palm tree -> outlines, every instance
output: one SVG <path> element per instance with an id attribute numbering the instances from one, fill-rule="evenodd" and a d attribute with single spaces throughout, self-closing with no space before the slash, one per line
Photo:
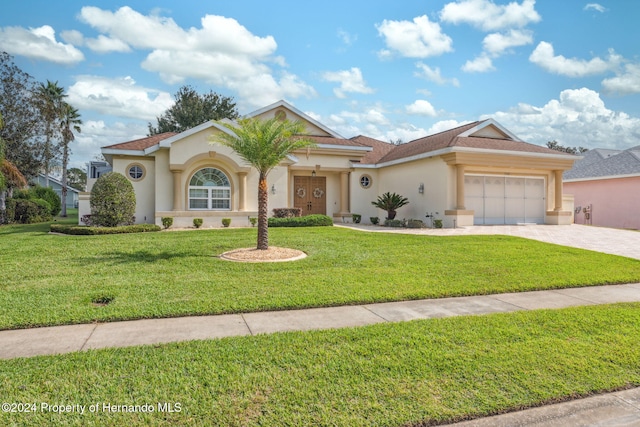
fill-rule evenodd
<path id="1" fill-rule="evenodd" d="M 67 169 L 70 152 L 69 143 L 75 140 L 75 138 L 72 129 L 79 133 L 81 132 L 80 126 L 82 123 L 78 110 L 67 103 L 63 101 L 62 105 L 61 116 L 61 121 L 60 125 L 62 137 L 62 182 L 62 209 L 61 216 L 66 218 L 67 214 L 66 206 L 67 188 Z"/>
<path id="2" fill-rule="evenodd" d="M 57 123 L 61 115 L 63 100 L 66 96 L 64 93 L 64 88 L 60 87 L 57 82 L 52 82 L 48 80 L 46 84 L 40 82 L 37 91 L 37 95 L 40 102 L 40 108 L 45 120 L 45 144 L 43 152 L 45 175 L 45 187 L 49 187 L 49 174 L 51 166 L 51 162 L 54 157 L 53 146 L 51 141 L 56 135 L 58 131 Z"/>
<path id="3" fill-rule="evenodd" d="M 213 140 L 233 149 L 236 153 L 259 172 L 258 195 L 258 227 L 257 250 L 268 250 L 268 195 L 267 174 L 295 150 L 313 146 L 314 142 L 310 139 L 301 136 L 306 129 L 304 123 L 297 121 L 293 122 L 276 118 L 265 120 L 254 118 L 240 119 L 237 123 L 217 122 L 230 131 L 229 133 L 221 132 L 214 136 Z"/>

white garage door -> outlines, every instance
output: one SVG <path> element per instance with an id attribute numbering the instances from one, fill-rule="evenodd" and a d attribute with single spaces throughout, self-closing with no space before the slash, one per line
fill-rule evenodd
<path id="1" fill-rule="evenodd" d="M 490 225 L 528 223 L 535 223 L 540 224 L 544 223 L 545 207 L 545 183 L 543 178 L 469 175 L 465 175 L 465 207 L 470 210 L 474 210 L 474 225 Z"/>

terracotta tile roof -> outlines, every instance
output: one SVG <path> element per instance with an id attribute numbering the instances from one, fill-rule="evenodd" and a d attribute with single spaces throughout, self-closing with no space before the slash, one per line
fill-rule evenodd
<path id="1" fill-rule="evenodd" d="M 351 138 L 351 140 L 366 146 L 372 147 L 373 151 L 369 152 L 362 158 L 360 162 L 364 164 L 375 164 L 383 157 L 396 147 L 394 144 L 389 143 L 361 135 Z"/>
<path id="2" fill-rule="evenodd" d="M 172 137 L 178 134 L 174 132 L 166 132 L 164 133 L 158 134 L 143 138 L 131 141 L 124 142 L 103 147 L 101 148 L 124 150 L 131 150 L 140 151 L 153 146 L 157 144 L 163 140 Z"/>

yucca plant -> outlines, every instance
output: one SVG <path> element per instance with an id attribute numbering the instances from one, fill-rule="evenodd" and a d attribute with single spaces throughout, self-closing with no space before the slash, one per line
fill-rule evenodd
<path id="1" fill-rule="evenodd" d="M 370 202 L 375 206 L 383 210 L 387 211 L 387 220 L 391 220 L 395 218 L 396 214 L 396 210 L 405 205 L 409 204 L 408 199 L 399 194 L 386 192 L 382 195 L 378 197 L 377 201 Z"/>

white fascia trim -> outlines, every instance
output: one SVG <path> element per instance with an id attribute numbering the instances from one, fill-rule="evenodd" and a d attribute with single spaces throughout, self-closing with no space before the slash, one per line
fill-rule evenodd
<path id="1" fill-rule="evenodd" d="M 295 107 L 284 100 L 281 100 L 267 106 L 254 111 L 243 117 L 249 118 L 254 117 L 272 109 L 279 107 L 284 107 L 290 110 L 296 114 L 302 117 L 317 127 L 323 130 L 328 133 L 332 136 L 336 138 L 343 139 L 347 139 L 342 136 L 314 119 Z"/>
<path id="2" fill-rule="evenodd" d="M 353 168 L 380 168 L 428 158 L 434 157 L 453 152 L 466 152 L 473 153 L 494 154 L 530 157 L 542 157 L 550 159 L 568 159 L 577 160 L 582 157 L 572 155 L 537 153 L 524 152 L 516 151 L 496 150 L 461 147 L 449 147 L 442 149 L 436 150 L 400 159 L 390 161 L 373 165 L 365 165 L 353 164 Z"/>
<path id="3" fill-rule="evenodd" d="M 454 147 L 452 151 L 465 152 L 477 153 L 498 154 L 509 155 L 513 156 L 536 157 L 541 157 L 549 159 L 578 160 L 582 159 L 582 156 L 578 156 L 569 154 L 554 154 L 542 153 L 528 152 L 516 151 L 504 150 L 488 149 L 465 147 Z"/>
<path id="4" fill-rule="evenodd" d="M 108 149 L 103 148 L 101 151 L 103 155 L 120 155 L 141 156 L 145 156 L 145 151 L 141 150 L 128 150 L 112 149 Z"/>
<path id="5" fill-rule="evenodd" d="M 497 128 L 511 139 L 520 142 L 524 142 L 524 141 L 511 132 L 492 118 L 490 118 L 483 121 L 476 126 L 458 135 L 460 137 L 468 137 L 474 133 L 482 129 L 491 125 L 495 126 Z"/>
<path id="6" fill-rule="evenodd" d="M 640 173 L 634 173 L 636 174 L 615 175 L 603 176 L 583 178 L 563 179 L 564 184 L 565 183 L 577 182 L 592 181 L 607 180 L 612 179 L 631 178 L 640 177 Z"/>
<path id="7" fill-rule="evenodd" d="M 361 151 L 368 152 L 373 151 L 373 147 L 363 146 L 347 146 L 343 145 L 325 144 L 316 144 L 315 148 L 326 149 L 334 149 L 350 151 Z"/>

